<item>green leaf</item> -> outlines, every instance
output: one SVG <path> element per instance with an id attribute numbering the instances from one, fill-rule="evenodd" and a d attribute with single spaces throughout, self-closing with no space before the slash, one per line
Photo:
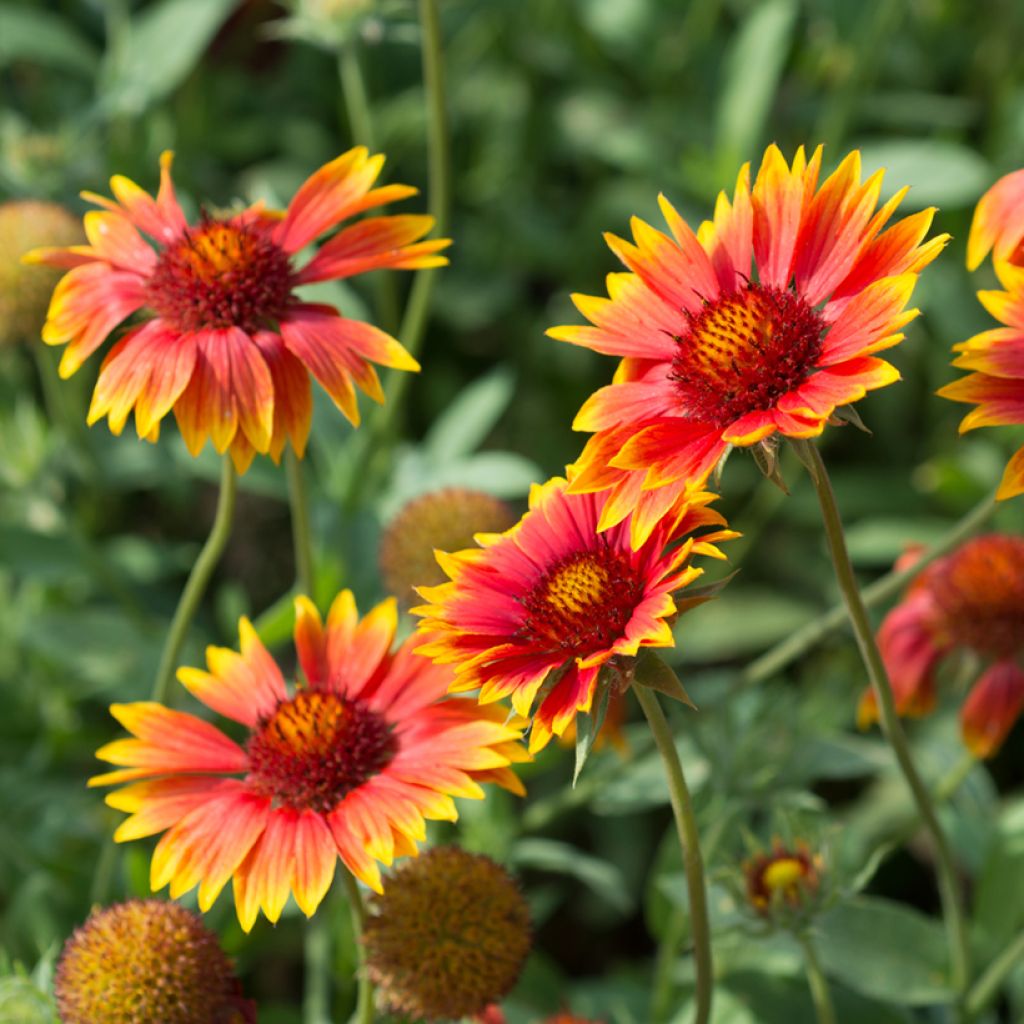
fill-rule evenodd
<path id="1" fill-rule="evenodd" d="M 861 148 L 864 174 L 869 174 L 880 168 L 887 170 L 882 190 L 882 198 L 888 198 L 905 184 L 912 188 L 900 208 L 907 212 L 935 205 L 947 208 L 963 208 L 973 205 L 991 182 L 994 175 L 990 165 L 974 150 L 966 146 L 946 141 L 910 138 L 864 143 Z"/>
<path id="2" fill-rule="evenodd" d="M 605 680 L 599 679 L 597 686 L 597 703 L 590 714 L 577 714 L 576 721 L 575 765 L 572 783 L 574 788 L 580 774 L 591 752 L 594 743 L 604 723 L 610 699 L 611 685 Z"/>
<path id="3" fill-rule="evenodd" d="M 26 7 L 23 3 L 0 3 L 0 69 L 18 60 L 43 65 L 63 71 L 77 72 L 91 77 L 98 67 L 99 53 L 93 43 L 74 29 L 68 21 L 49 11 Z"/>
<path id="4" fill-rule="evenodd" d="M 719 153 L 724 163 L 730 164 L 751 154 L 762 134 L 788 53 L 797 11 L 797 4 L 791 0 L 771 0 L 755 6 L 736 36 L 726 60 L 725 70 L 716 117 L 716 140 Z"/>
<path id="5" fill-rule="evenodd" d="M 947 954 L 945 936 L 940 923 L 904 906 L 876 898 L 860 897 L 833 908 L 820 918 L 816 946 L 826 973 L 864 995 L 907 1006 L 947 1003 L 955 997 L 946 973 Z"/>
<path id="6" fill-rule="evenodd" d="M 666 663 L 653 649 L 646 648 L 641 650 L 637 658 L 634 679 L 635 684 L 655 690 L 696 710 L 696 706 L 691 700 L 673 668 Z"/>
<path id="7" fill-rule="evenodd" d="M 512 849 L 511 861 L 518 867 L 527 867 L 574 877 L 622 913 L 627 913 L 633 908 L 633 900 L 622 872 L 613 864 L 585 853 L 570 844 L 553 840 L 537 838 L 520 839 Z"/>
<path id="8" fill-rule="evenodd" d="M 514 380 L 511 372 L 507 367 L 499 366 L 463 389 L 436 421 L 425 438 L 424 448 L 431 458 L 442 463 L 463 457 L 475 451 L 493 429 L 509 405 L 514 391 Z"/>
<path id="9" fill-rule="evenodd" d="M 101 106 L 110 114 L 138 115 L 175 90 L 195 68 L 216 33 L 237 5 L 237 0 L 157 0 L 136 15 L 114 61 L 101 98 Z"/>
<path id="10" fill-rule="evenodd" d="M 700 586 L 688 587 L 675 599 L 677 611 L 681 614 L 707 602 L 717 597 L 738 574 L 739 569 L 718 580 Z"/>

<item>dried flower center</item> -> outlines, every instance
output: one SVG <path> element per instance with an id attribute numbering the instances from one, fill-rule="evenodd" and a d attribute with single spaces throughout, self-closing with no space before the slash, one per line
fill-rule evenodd
<path id="1" fill-rule="evenodd" d="M 184 331 L 236 326 L 250 332 L 270 325 L 284 313 L 291 292 L 292 272 L 288 254 L 270 240 L 262 229 L 255 225 L 240 225 L 218 220 L 208 220 L 194 228 L 186 229 L 183 235 L 161 252 L 157 265 L 147 284 L 147 301 L 156 313 Z"/>
<path id="2" fill-rule="evenodd" d="M 936 567 L 930 585 L 940 612 L 940 629 L 955 644 L 965 646 L 996 658 L 1008 657 L 1024 650 L 1024 539 L 1008 536 L 984 536 L 968 543 L 946 562 Z"/>
<path id="3" fill-rule="evenodd" d="M 275 712 L 249 740 L 247 749 L 250 765 L 248 783 L 256 792 L 268 797 L 278 805 L 329 813 L 345 795 L 385 768 L 397 753 L 398 743 L 384 717 L 359 702 L 347 701 L 335 694 L 316 691 L 300 691 L 293 699 L 281 703 Z"/>
<path id="4" fill-rule="evenodd" d="M 578 552 L 559 562 L 543 576 L 523 601 L 526 617 L 520 633 L 529 640 L 576 652 L 598 650 L 609 645 L 622 634 L 644 592 L 627 560 L 606 550 Z"/>
<path id="5" fill-rule="evenodd" d="M 672 364 L 671 376 L 687 415 L 723 428 L 749 412 L 771 409 L 782 396 L 800 385 L 808 378 L 820 353 L 826 325 L 821 315 L 798 295 L 789 290 L 752 284 L 705 304 L 699 314 L 685 313 L 689 331 L 676 339 L 679 347 Z"/>

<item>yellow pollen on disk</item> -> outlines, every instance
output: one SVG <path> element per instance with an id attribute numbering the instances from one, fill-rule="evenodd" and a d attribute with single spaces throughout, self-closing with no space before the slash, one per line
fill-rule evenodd
<path id="1" fill-rule="evenodd" d="M 605 566 L 593 559 L 583 559 L 564 566 L 554 574 L 548 582 L 545 597 L 552 607 L 563 613 L 582 614 L 601 605 L 605 596 L 610 579 L 610 574 Z"/>
<path id="2" fill-rule="evenodd" d="M 264 727 L 264 738 L 283 753 L 302 754 L 322 753 L 330 748 L 344 728 L 347 715 L 344 703 L 333 694 L 310 691 L 299 692 L 293 700 L 282 704 Z"/>
<path id="3" fill-rule="evenodd" d="M 225 272 L 242 263 L 246 255 L 242 232 L 237 228 L 228 224 L 212 223 L 191 236 L 183 248 L 183 254 L 198 277 L 207 281 L 218 278 Z"/>
<path id="4" fill-rule="evenodd" d="M 788 889 L 795 885 L 807 872 L 806 865 L 796 858 L 783 858 L 774 861 L 765 868 L 763 876 L 763 881 L 766 888 L 773 892 Z"/>

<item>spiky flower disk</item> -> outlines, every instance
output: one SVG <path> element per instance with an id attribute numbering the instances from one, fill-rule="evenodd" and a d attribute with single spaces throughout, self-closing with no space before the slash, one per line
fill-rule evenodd
<path id="1" fill-rule="evenodd" d="M 42 246 L 65 246 L 84 241 L 84 234 L 78 220 L 62 207 L 54 203 L 29 200 L 19 200 L 0 204 L 0 346 L 23 340 L 38 340 L 46 314 L 49 297 L 61 273 L 47 267 L 27 265 L 21 262 L 21 257 L 32 249 Z"/>
<path id="2" fill-rule="evenodd" d="M 379 556 L 380 568 L 386 591 L 395 595 L 406 608 L 416 601 L 413 587 L 438 585 L 447 578 L 435 559 L 435 550 L 454 551 L 470 547 L 477 533 L 501 533 L 513 525 L 515 517 L 507 504 L 486 493 L 470 489 L 450 487 L 421 496 L 409 502 L 390 522 L 382 535 Z"/>
<path id="3" fill-rule="evenodd" d="M 128 901 L 95 911 L 65 944 L 54 980 L 61 1024 L 255 1024 L 255 1005 L 243 999 L 230 962 L 221 949 L 215 934 L 205 927 L 197 915 L 174 902 L 154 899 Z"/>
<path id="4" fill-rule="evenodd" d="M 513 988 L 532 945 L 529 909 L 514 879 L 491 859 L 452 847 L 438 847 L 402 864 L 390 878 L 383 894 L 372 898 L 364 935 L 367 970 L 388 1008 L 427 1021 L 451 1020 L 483 1013 L 491 1003 L 502 998 Z"/>

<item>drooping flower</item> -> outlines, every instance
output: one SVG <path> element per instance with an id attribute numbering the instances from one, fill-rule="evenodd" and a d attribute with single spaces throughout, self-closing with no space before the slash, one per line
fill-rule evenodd
<path id="1" fill-rule="evenodd" d="M 630 271 L 607 276 L 608 298 L 576 295 L 573 300 L 590 325 L 555 327 L 551 337 L 623 358 L 612 384 L 595 392 L 579 411 L 573 427 L 594 433 L 578 459 L 573 491 L 611 491 L 600 525 L 605 529 L 633 513 L 640 544 L 672 497 L 703 481 L 731 446 L 751 446 L 778 434 L 799 438 L 819 436 L 835 411 L 900 378 L 895 368 L 874 354 L 901 341 L 901 330 L 917 313 L 906 308 L 919 273 L 943 249 L 947 235 L 923 242 L 935 212 L 930 208 L 885 227 L 905 193 L 905 188 L 877 209 L 882 171 L 861 182 L 860 155 L 854 151 L 818 189 L 820 146 L 808 162 L 801 147 L 790 167 L 774 145 L 768 148 L 751 190 L 748 164 L 741 169 L 732 201 L 721 193 L 713 216 L 695 234 L 664 196 L 659 201 L 672 238 L 634 217 L 632 243 L 608 233 L 607 244 Z"/>
<path id="2" fill-rule="evenodd" d="M 999 533 L 975 538 L 925 568 L 912 583 L 904 600 L 887 615 L 878 634 L 879 647 L 893 687 L 898 714 L 910 716 L 928 714 L 936 704 L 935 670 L 940 661 L 955 648 L 968 649 L 990 662 L 976 682 L 960 711 L 963 742 L 979 758 L 991 757 L 997 752 L 1024 707 L 1024 670 L 1020 663 L 1024 653 L 1024 538 Z M 874 693 L 868 689 L 861 698 L 858 723 L 864 728 L 879 718 Z"/>
<path id="3" fill-rule="evenodd" d="M 310 373 L 355 426 L 359 421 L 355 385 L 377 402 L 384 399 L 373 363 L 414 371 L 419 366 L 396 340 L 371 324 L 345 318 L 332 306 L 302 301 L 295 290 L 300 285 L 345 278 L 379 268 L 409 269 L 442 265 L 447 239 L 419 241 L 434 225 L 430 216 L 407 215 L 366 218 L 337 232 L 303 265 L 297 266 L 300 251 L 349 217 L 415 193 L 404 184 L 372 188 L 384 161 L 358 146 L 320 168 L 301 186 L 285 212 L 267 211 L 259 203 L 227 216 L 204 215 L 197 224 L 188 224 L 177 200 L 170 173 L 171 153 L 161 157 L 161 183 L 156 199 L 121 175 L 110 179 L 114 200 L 86 192 L 85 197 L 102 208 L 84 216 L 89 245 L 36 250 L 32 260 L 70 269 L 54 291 L 42 339 L 50 345 L 65 345 L 59 372 L 66 379 L 129 317 L 136 318 L 104 358 L 88 415 L 90 425 L 107 416 L 111 430 L 119 435 L 133 409 L 138 436 L 156 441 L 163 417 L 173 410 L 186 445 L 196 455 L 209 437 L 218 452 L 229 450 L 239 472 L 248 467 L 255 453 L 268 453 L 277 461 L 288 442 L 301 457 L 308 437 L 311 414 Z"/>
<path id="4" fill-rule="evenodd" d="M 813 854 L 805 842 L 799 842 L 789 848 L 776 838 L 770 851 L 758 854 L 744 864 L 747 901 L 760 916 L 770 916 L 776 909 L 790 912 L 808 909 L 817 896 L 820 888 L 821 858 Z"/>
<path id="5" fill-rule="evenodd" d="M 967 265 L 969 270 L 975 270 L 992 250 L 995 262 L 1009 262 L 1024 266 L 1024 169 L 1011 173 L 999 179 L 982 197 L 976 207 L 968 239 L 967 252 Z"/>
<path id="6" fill-rule="evenodd" d="M 724 528 L 700 537 L 686 536 L 700 527 L 725 525 L 721 516 L 707 506 L 716 496 L 702 492 L 669 508 L 644 542 L 634 549 L 625 523 L 600 533 L 601 495 L 571 494 L 563 477 L 532 488 L 527 515 L 504 534 L 477 536 L 480 547 L 437 557 L 450 582 L 418 590 L 427 603 L 411 611 L 422 617 L 420 653 L 455 667 L 454 691 L 479 690 L 478 699 L 486 705 L 508 696 L 517 714 L 527 717 L 536 697 L 545 688 L 534 715 L 530 738 L 530 751 L 541 749 L 553 735 L 562 735 L 579 712 L 589 712 L 602 666 L 634 658 L 642 647 L 670 647 L 674 642 L 668 620 L 679 610 L 672 595 L 702 574 L 689 563 L 695 553 L 722 557 L 714 543 L 736 535 Z"/>
<path id="7" fill-rule="evenodd" d="M 434 557 L 435 550 L 458 550 L 472 543 L 475 534 L 501 532 L 514 524 L 515 516 L 507 503 L 486 493 L 465 488 L 449 487 L 417 497 L 404 506 L 384 530 L 380 542 L 379 560 L 382 578 L 389 593 L 395 594 L 406 608 L 415 601 L 415 586 L 440 584 L 446 577 Z"/>
<path id="8" fill-rule="evenodd" d="M 343 591 L 334 601 L 325 626 L 309 599 L 296 599 L 295 646 L 305 682 L 290 693 L 281 672 L 246 619 L 240 621 L 240 652 L 211 646 L 207 652 L 208 671 L 180 668 L 178 680 L 206 706 L 249 729 L 241 746 L 207 721 L 153 702 L 113 705 L 112 713 L 133 736 L 105 745 L 96 755 L 120 768 L 90 780 L 90 786 L 129 783 L 106 797 L 109 805 L 132 814 L 115 832 L 117 842 L 163 833 L 152 858 L 151 883 L 155 891 L 170 883 L 172 898 L 199 886 L 199 906 L 205 913 L 230 879 L 241 926 L 249 931 L 260 911 L 276 922 L 291 890 L 300 909 L 311 916 L 329 888 L 339 856 L 351 872 L 377 892 L 382 887 L 377 861 L 390 864 L 396 856 L 415 854 L 427 820 L 456 820 L 452 796 L 483 798 L 482 782 L 493 782 L 519 794 L 523 787 L 508 765 L 528 758 L 520 742 L 521 730 L 498 709 L 479 708 L 473 700 L 445 698 L 452 673 L 413 654 L 414 640 L 391 652 L 398 614 L 393 598 L 379 605 L 360 621 L 351 592 Z"/>
<path id="9" fill-rule="evenodd" d="M 172 901 L 158 899 L 132 900 L 105 908 L 97 908 L 65 944 L 56 971 L 54 984 L 61 1024 L 138 1024 L 143 1021 L 164 1024 L 256 1024 L 255 1004 L 243 998 L 231 965 L 216 937 L 195 913 Z"/>
<path id="10" fill-rule="evenodd" d="M 1024 266 L 996 262 L 996 271 L 1006 291 L 980 291 L 977 296 L 987 310 L 1005 326 L 985 331 L 955 346 L 954 350 L 960 353 L 952 365 L 972 372 L 938 390 L 938 394 L 955 401 L 976 405 L 962 420 L 959 428 L 961 433 L 980 427 L 1003 425 L 1024 425 Z M 1024 444 L 1009 460 L 997 492 L 997 499 L 1004 500 L 1024 493 Z"/>
<path id="11" fill-rule="evenodd" d="M 36 341 L 43 326 L 48 300 L 60 274 L 48 268 L 27 266 L 20 257 L 39 246 L 68 246 L 84 240 L 81 223 L 59 204 L 33 200 L 16 200 L 0 204 L 0 347 L 17 341 Z"/>
<path id="12" fill-rule="evenodd" d="M 415 860 L 406 862 L 387 878 L 384 893 L 371 899 L 363 936 L 366 953 L 366 969 L 387 1009 L 418 1020 L 443 1021 L 494 1016 L 492 1004 L 509 993 L 519 976 L 532 944 L 529 908 L 513 877 L 492 859 L 451 846 L 431 849 Z"/>

